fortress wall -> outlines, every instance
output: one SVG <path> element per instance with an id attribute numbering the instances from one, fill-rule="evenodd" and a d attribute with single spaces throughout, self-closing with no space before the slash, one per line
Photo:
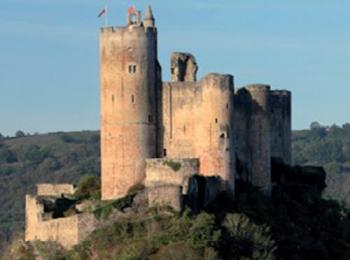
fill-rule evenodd
<path id="1" fill-rule="evenodd" d="M 164 155 L 168 157 L 177 158 L 197 158 L 196 147 L 193 141 L 196 133 L 195 127 L 199 122 L 198 116 L 201 112 L 202 94 L 202 88 L 198 83 L 183 82 L 163 83 L 163 114 L 164 136 Z"/>
<path id="2" fill-rule="evenodd" d="M 103 28 L 100 35 L 101 83 L 101 158 L 102 200 L 114 199 L 124 196 L 130 187 L 143 181 L 145 177 L 145 158 L 156 158 L 160 155 L 159 132 L 159 85 L 157 81 L 159 77 L 157 62 L 157 32 L 155 28 L 146 28 L 136 25 L 132 25 L 122 28 Z"/>
<path id="3" fill-rule="evenodd" d="M 75 189 L 74 185 L 70 184 L 37 184 L 37 195 L 40 196 L 51 196 L 60 197 L 63 195 L 73 195 L 75 191 Z"/>
<path id="4" fill-rule="evenodd" d="M 48 220 L 44 221 L 42 218 L 44 211 L 43 207 L 34 196 L 26 195 L 26 225 L 25 240 L 28 241 L 38 240 L 41 241 L 54 241 L 59 243 L 66 248 L 70 248 L 75 245 L 79 242 L 78 237 L 78 220 L 77 216 L 75 216 L 64 218 Z"/>
<path id="5" fill-rule="evenodd" d="M 251 109 L 249 129 L 249 142 L 251 158 L 252 158 L 251 165 L 251 184 L 257 187 L 260 187 L 263 192 L 268 195 L 271 193 L 271 160 L 270 137 L 270 115 L 269 98 L 270 86 L 259 84 L 251 85 L 245 87 L 250 94 L 252 102 Z"/>
<path id="6" fill-rule="evenodd" d="M 26 195 L 26 218 L 25 241 L 32 241 L 36 240 L 43 241 L 53 241 L 61 244 L 64 248 L 69 249 L 80 242 L 95 229 L 97 222 L 93 214 L 87 213 L 72 216 L 63 218 L 51 219 L 45 220 L 44 206 L 39 202 L 36 196 Z"/>
<path id="7" fill-rule="evenodd" d="M 182 192 L 187 195 L 188 190 L 188 182 L 191 177 L 199 173 L 199 159 L 183 159 L 167 158 L 168 157 L 160 159 L 146 159 L 146 178 L 145 183 L 146 187 L 162 186 L 167 185 L 174 185 L 183 187 Z"/>
<path id="8" fill-rule="evenodd" d="M 181 211 L 182 207 L 182 195 L 183 191 L 181 186 L 173 185 L 161 185 L 163 186 L 158 186 L 149 188 L 148 191 L 148 198 L 149 206 L 171 206 L 174 210 L 179 211 Z"/>
<path id="9" fill-rule="evenodd" d="M 175 158 L 199 158 L 200 162 L 200 174 L 207 176 L 220 176 L 233 191 L 234 185 L 234 168 L 235 170 L 234 149 L 233 126 L 233 96 L 234 90 L 233 81 L 233 77 L 229 75 L 210 74 L 197 83 L 189 82 L 175 82 L 163 84 L 163 113 L 164 135 L 164 147 L 167 156 Z"/>
<path id="10" fill-rule="evenodd" d="M 271 157 L 276 158 L 283 160 L 283 162 L 287 164 L 291 164 L 291 107 L 291 92 L 284 90 L 276 90 L 271 92 L 270 99 L 271 121 Z"/>

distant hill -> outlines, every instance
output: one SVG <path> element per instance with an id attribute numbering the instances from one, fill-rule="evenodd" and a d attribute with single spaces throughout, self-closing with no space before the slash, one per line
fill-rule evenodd
<path id="1" fill-rule="evenodd" d="M 35 184 L 44 182 L 57 183 L 67 182 L 75 184 L 82 175 L 100 175 L 99 131 L 84 131 L 82 132 L 60 132 L 41 135 L 35 135 L 13 138 L 0 139 L 0 248 L 12 236 L 18 232 L 23 232 L 24 226 L 24 199 L 26 193 L 32 193 L 35 188 Z M 337 199 L 346 201 L 350 206 L 350 123 L 340 127 L 336 126 L 326 127 L 314 124 L 311 130 L 293 131 L 293 149 L 294 163 L 301 165 L 316 165 L 325 166 L 327 173 L 327 184 L 326 195 Z"/>
<path id="2" fill-rule="evenodd" d="M 341 127 L 334 125 L 330 127 L 326 126 L 322 126 L 317 123 L 312 123 L 310 130 L 294 131 L 293 134 L 293 152 L 294 164 L 301 165 L 319 165 L 324 167 L 327 173 L 327 184 L 328 186 L 325 192 L 325 196 L 330 196 L 335 199 L 344 201 L 350 206 L 350 124 L 345 124 Z"/>

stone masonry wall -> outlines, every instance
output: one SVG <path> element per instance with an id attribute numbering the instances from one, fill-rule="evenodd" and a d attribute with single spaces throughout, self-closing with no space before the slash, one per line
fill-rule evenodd
<path id="1" fill-rule="evenodd" d="M 25 241 L 32 241 L 36 240 L 43 241 L 54 241 L 69 249 L 80 242 L 95 229 L 96 224 L 96 220 L 93 214 L 85 213 L 63 218 L 45 220 L 43 219 L 44 213 L 44 207 L 38 200 L 36 196 L 26 195 L 26 220 Z"/>
<path id="2" fill-rule="evenodd" d="M 74 185 L 70 184 L 37 184 L 37 195 L 40 196 L 51 196 L 60 197 L 63 195 L 70 195 L 74 194 L 75 190 L 75 189 Z"/>
<path id="3" fill-rule="evenodd" d="M 100 72 L 101 88 L 101 172 L 102 200 L 116 199 L 125 195 L 130 187 L 142 182 L 145 177 L 145 158 L 158 158 L 163 149 L 159 147 L 159 104 L 160 98 L 157 70 L 157 28 L 149 27 L 145 28 L 142 24 L 138 23 L 122 27 L 106 27 L 101 29 L 100 38 L 100 54 L 101 68 Z"/>
<path id="4" fill-rule="evenodd" d="M 209 74 L 199 82 L 169 82 L 163 83 L 163 101 L 164 149 L 164 155 L 175 158 L 199 158 L 200 162 L 200 174 L 204 176 L 219 176 L 228 189 L 234 190 L 234 179 L 235 169 L 233 127 L 233 98 L 234 94 L 233 77 L 229 75 Z"/>
<path id="5" fill-rule="evenodd" d="M 188 190 L 187 187 L 188 183 L 188 179 L 195 175 L 199 173 L 199 159 L 185 159 L 187 158 L 178 159 L 165 157 L 161 159 L 146 159 L 146 172 L 145 187 L 151 187 L 163 185 L 175 185 L 183 187 L 183 193 L 186 194 Z"/>

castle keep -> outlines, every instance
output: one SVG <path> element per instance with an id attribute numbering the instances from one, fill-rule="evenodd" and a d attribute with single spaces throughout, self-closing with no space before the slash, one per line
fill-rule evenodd
<path id="1" fill-rule="evenodd" d="M 291 164 L 291 92 L 284 90 L 272 90 L 268 84 L 254 84 L 235 89 L 233 76 L 215 73 L 211 73 L 197 81 L 198 66 L 195 57 L 188 53 L 174 52 L 171 57 L 171 82 L 162 81 L 162 74 L 157 55 L 157 29 L 152 11 L 149 6 L 143 19 L 140 12 L 129 12 L 126 27 L 101 27 L 100 36 L 101 139 L 101 192 L 102 200 L 114 200 L 124 197 L 131 188 L 143 183 L 145 188 L 136 205 L 147 206 L 165 204 L 172 206 L 176 210 L 181 210 L 185 204 L 196 211 L 212 202 L 218 194 L 223 191 L 234 194 L 236 185 L 241 182 L 249 183 L 258 188 L 268 197 L 271 193 L 271 161 L 276 161 L 286 164 Z M 70 185 L 58 185 L 40 184 L 36 196 L 26 195 L 26 240 L 56 241 L 65 247 L 70 248 L 81 241 L 98 226 L 104 225 L 90 212 L 84 211 L 84 207 L 68 197 L 74 197 L 74 187 Z M 77 214 L 64 217 L 63 210 L 71 209 Z"/>
<path id="2" fill-rule="evenodd" d="M 162 82 L 161 69 L 157 56 L 157 29 L 152 11 L 149 7 L 143 20 L 140 12 L 128 15 L 128 24 L 124 27 L 109 27 L 101 29 L 100 38 L 101 76 L 101 127 L 102 199 L 106 200 L 119 198 L 125 195 L 130 187 L 147 180 L 147 159 L 156 158 L 165 160 L 197 158 L 199 162 L 198 175 L 218 178 L 220 182 L 220 189 L 234 191 L 236 178 L 248 182 L 258 187 L 268 195 L 271 191 L 271 157 L 279 159 L 289 164 L 291 160 L 291 94 L 287 91 L 272 91 L 268 85 L 258 84 L 246 86 L 235 91 L 233 76 L 214 73 L 209 74 L 198 81 L 196 75 L 198 68 L 194 55 L 186 53 L 173 53 L 171 60 L 171 82 Z"/>

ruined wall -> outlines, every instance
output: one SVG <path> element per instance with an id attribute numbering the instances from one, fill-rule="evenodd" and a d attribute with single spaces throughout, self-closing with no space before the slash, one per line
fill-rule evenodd
<path id="1" fill-rule="evenodd" d="M 148 200 L 149 206 L 171 206 L 174 210 L 179 211 L 181 211 L 183 206 L 182 193 L 183 193 L 182 188 L 182 186 L 174 185 L 158 185 L 160 186 L 150 187 L 148 190 Z"/>
<path id="2" fill-rule="evenodd" d="M 275 90 L 270 92 L 270 100 L 271 122 L 271 156 L 274 158 L 280 159 L 286 164 L 291 164 L 291 131 L 292 127 L 291 118 L 291 92 L 284 90 Z"/>
<path id="3" fill-rule="evenodd" d="M 63 195 L 70 195 L 74 194 L 75 190 L 75 189 L 74 185 L 70 184 L 37 184 L 37 195 L 40 196 L 51 196 L 60 197 Z"/>
<path id="4" fill-rule="evenodd" d="M 160 159 L 146 159 L 146 178 L 145 183 L 148 193 L 148 201 L 150 206 L 155 205 L 167 205 L 171 206 L 178 211 L 182 209 L 183 203 L 182 204 L 183 195 L 187 195 L 192 192 L 197 192 L 190 189 L 191 178 L 199 173 L 199 159 L 189 159 L 183 158 L 179 159 L 171 158 L 164 158 Z"/>
<path id="5" fill-rule="evenodd" d="M 198 70 L 198 67 L 194 56 L 188 53 L 184 53 L 176 52 L 172 54 L 171 59 L 171 78 L 173 82 L 195 82 L 196 80 L 196 74 Z"/>
<path id="6" fill-rule="evenodd" d="M 101 81 L 101 158 L 102 200 L 115 199 L 124 196 L 130 187 L 143 181 L 145 176 L 145 159 L 158 157 L 162 151 L 159 140 L 159 105 L 160 91 L 158 82 L 160 69 L 157 60 L 157 31 L 155 27 L 144 28 L 141 24 L 136 23 L 120 28 L 110 27 L 101 29 L 100 37 Z"/>
<path id="7" fill-rule="evenodd" d="M 26 220 L 25 241 L 32 241 L 36 240 L 43 241 L 54 241 L 69 249 L 83 240 L 89 234 L 94 230 L 96 223 L 94 215 L 87 213 L 76 215 L 69 217 L 45 220 L 44 206 L 39 201 L 36 196 L 26 195 Z"/>
<path id="8" fill-rule="evenodd" d="M 161 159 L 146 159 L 146 176 L 145 183 L 146 187 L 152 187 L 162 185 L 175 185 L 183 187 L 183 192 L 185 195 L 188 191 L 188 180 L 193 176 L 199 174 L 199 159 L 188 159 L 184 158 L 178 159 L 165 157 Z"/>
<path id="9" fill-rule="evenodd" d="M 164 151 L 167 156 L 175 158 L 199 158 L 200 162 L 200 174 L 207 176 L 219 176 L 229 189 L 234 190 L 234 175 L 235 163 L 234 156 L 233 119 L 233 98 L 234 92 L 233 77 L 229 75 L 209 74 L 199 82 L 168 82 L 163 84 L 163 113 L 164 135 Z"/>

